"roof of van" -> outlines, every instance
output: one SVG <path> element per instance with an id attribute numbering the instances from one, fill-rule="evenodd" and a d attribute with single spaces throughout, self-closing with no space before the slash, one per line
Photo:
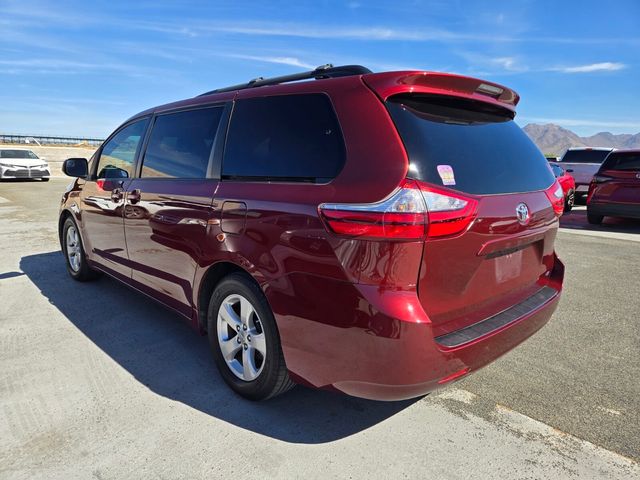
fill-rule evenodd
<path id="1" fill-rule="evenodd" d="M 319 81 L 343 81 L 349 78 L 360 80 L 372 90 L 384 101 L 392 96 L 404 93 L 415 93 L 454 96 L 496 105 L 513 113 L 520 98 L 516 92 L 502 85 L 479 79 L 455 74 L 417 70 L 384 72 L 374 73 L 365 67 L 357 65 L 337 66 L 327 64 L 310 71 L 267 79 L 259 77 L 246 83 L 225 87 L 210 91 L 192 98 L 169 103 L 148 109 L 133 116 L 128 121 L 150 114 L 193 105 L 234 100 L 240 91 L 260 91 L 272 87 L 290 86 L 291 90 L 295 91 L 298 85 Z"/>

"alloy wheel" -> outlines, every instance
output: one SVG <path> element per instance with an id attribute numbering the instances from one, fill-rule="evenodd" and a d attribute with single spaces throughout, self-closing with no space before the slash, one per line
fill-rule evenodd
<path id="1" fill-rule="evenodd" d="M 235 376 L 242 380 L 249 382 L 255 380 L 260 374 L 264 367 L 267 351 L 266 339 L 262 327 L 262 323 L 255 309 L 249 300 L 240 294 L 233 294 L 226 297 L 222 302 L 219 308 L 217 318 L 217 337 L 221 353 L 228 367 Z"/>
<path id="2" fill-rule="evenodd" d="M 79 272 L 81 265 L 81 249 L 79 237 L 77 230 L 74 226 L 70 226 L 67 230 L 66 235 L 66 249 L 67 257 L 69 265 L 74 272 Z"/>

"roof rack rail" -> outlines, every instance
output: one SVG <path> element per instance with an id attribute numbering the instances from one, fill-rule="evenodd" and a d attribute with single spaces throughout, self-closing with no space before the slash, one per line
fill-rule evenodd
<path id="1" fill-rule="evenodd" d="M 348 65 L 335 67 L 331 64 L 325 64 L 313 70 L 299 73 L 269 78 L 259 77 L 251 80 L 247 83 L 240 84 L 217 89 L 203 93 L 197 96 L 204 96 L 218 93 L 234 91 L 257 87 L 261 86 L 272 85 L 308 79 L 318 79 L 335 78 L 339 77 L 372 73 L 368 68 L 358 65 Z"/>

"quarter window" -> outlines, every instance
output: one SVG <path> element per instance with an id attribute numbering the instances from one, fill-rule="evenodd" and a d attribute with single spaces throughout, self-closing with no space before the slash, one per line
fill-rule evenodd
<path id="1" fill-rule="evenodd" d="M 193 110 L 161 115 L 156 118 L 144 157 L 142 168 L 141 177 L 146 178 L 154 177 L 158 178 L 206 178 L 210 155 L 222 113 L 223 107 L 216 107 Z"/>
<path id="2" fill-rule="evenodd" d="M 136 155 L 145 131 L 148 120 L 145 119 L 131 124 L 121 129 L 118 133 L 105 143 L 102 149 L 98 163 L 97 172 L 97 178 L 127 178 L 132 177 Z"/>
<path id="3" fill-rule="evenodd" d="M 288 181 L 325 183 L 334 178 L 343 167 L 345 159 L 345 148 L 338 121 L 328 98 L 325 94 L 303 94 L 297 95 L 264 97 L 241 100 L 236 103 L 232 116 L 223 162 L 222 179 L 246 179 L 260 181 Z"/>

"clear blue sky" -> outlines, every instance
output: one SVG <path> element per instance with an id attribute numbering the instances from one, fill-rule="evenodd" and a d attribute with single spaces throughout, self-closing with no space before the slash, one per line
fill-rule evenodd
<path id="1" fill-rule="evenodd" d="M 602 131 L 633 134 L 640 131 L 640 1 L 417 1 L 393 2 L 342 1 L 285 2 L 161 1 L 64 1 L 0 0 L 0 132 L 97 136 L 104 137 L 131 114 L 155 105 L 195 95 L 204 91 L 257 77 L 291 73 L 326 63 L 343 64 L 360 63 L 376 71 L 407 68 L 446 71 L 481 77 L 515 88 L 522 96 L 517 119 L 520 124 L 554 122 L 584 135 Z"/>

